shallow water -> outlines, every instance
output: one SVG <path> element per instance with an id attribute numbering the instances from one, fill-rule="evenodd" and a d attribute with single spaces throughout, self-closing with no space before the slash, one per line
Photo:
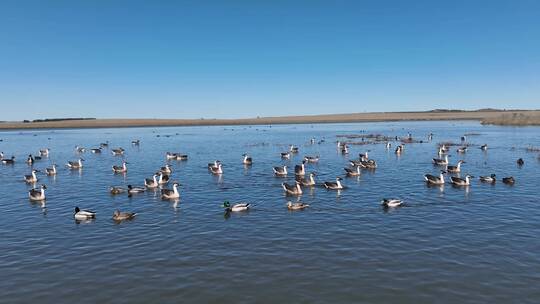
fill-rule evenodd
<path id="1" fill-rule="evenodd" d="M 391 303 L 537 303 L 540 298 L 540 222 L 538 191 L 540 162 L 537 154 L 524 151 L 527 146 L 540 146 L 540 127 L 519 128 L 488 126 L 461 122 L 420 122 L 222 127 L 111 129 L 0 132 L 0 151 L 18 157 L 15 166 L 0 165 L 0 302 L 11 303 L 101 302 L 134 303 L 164 302 L 257 303 Z M 308 171 L 317 172 L 317 182 L 335 179 L 351 159 L 368 150 L 379 166 L 374 172 L 364 171 L 360 178 L 344 178 L 346 189 L 338 193 L 318 187 L 307 191 L 300 199 L 312 207 L 301 212 L 288 212 L 285 203 L 296 198 L 283 195 L 280 185 L 283 181 L 292 182 L 295 177 L 277 178 L 272 175 L 272 166 L 300 163 L 303 155 L 321 155 L 320 164 L 308 166 Z M 448 140 L 458 142 L 461 135 L 468 132 L 479 133 L 466 139 L 473 145 L 466 154 L 457 155 L 453 146 L 451 163 L 464 158 L 463 172 L 477 176 L 496 173 L 498 177 L 513 175 L 517 181 L 514 186 L 481 184 L 476 179 L 468 189 L 451 187 L 426 187 L 422 174 L 439 172 L 430 162 L 436 155 L 436 143 Z M 164 165 L 166 150 L 190 155 L 187 162 L 170 162 L 174 168 L 173 179 L 182 183 L 180 203 L 162 201 L 157 192 L 112 196 L 108 192 L 109 185 L 142 185 L 144 179 Z M 408 144 L 400 158 L 383 145 L 352 145 L 348 157 L 336 151 L 336 134 L 357 134 L 361 132 L 403 136 L 410 132 L 423 141 L 431 131 L 436 135 L 431 143 Z M 57 177 L 38 176 L 48 188 L 46 207 L 27 201 L 27 186 L 21 178 L 31 170 L 24 162 L 25 156 L 44 147 L 51 147 L 50 157 L 36 163 L 34 167 L 43 169 L 53 163 L 60 164 Z M 112 174 L 110 167 L 123 159 L 105 149 L 103 155 L 84 153 L 85 167 L 80 171 L 68 171 L 63 164 L 78 157 L 73 146 L 96 147 L 107 139 L 112 147 L 125 147 L 129 170 L 125 176 Z M 254 205 L 250 212 L 225 217 L 221 205 L 224 200 L 249 202 Z M 97 211 L 97 220 L 78 224 L 73 217 L 74 206 Z M 140 213 L 133 221 L 118 224 L 110 219 L 115 209 Z M 384 197 L 402 197 L 406 206 L 388 211 L 382 209 L 379 202 Z M 291 142 L 300 146 L 300 153 L 289 161 L 282 161 L 279 155 Z M 206 165 L 216 159 L 223 161 L 225 172 L 220 178 L 209 174 Z M 252 155 L 255 164 L 247 169 L 240 162 L 245 151 Z M 321 144 L 309 145 L 310 137 L 327 140 Z M 486 142 L 490 149 L 484 153 L 477 147 Z M 526 161 L 521 169 L 515 163 L 520 156 Z M 141 146 L 131 146 L 131 139 L 141 139 Z"/>

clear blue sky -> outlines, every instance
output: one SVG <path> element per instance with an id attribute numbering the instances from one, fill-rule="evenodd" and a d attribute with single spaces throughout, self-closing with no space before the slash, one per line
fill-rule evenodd
<path id="1" fill-rule="evenodd" d="M 139 117 L 158 118 L 241 117 L 374 111 L 425 110 L 436 108 L 540 108 L 540 0 L 484 1 L 375 1 L 315 1 L 246 0 L 242 1 L 55 1 L 4 1 L 0 1 L 0 121 L 54 117 Z"/>

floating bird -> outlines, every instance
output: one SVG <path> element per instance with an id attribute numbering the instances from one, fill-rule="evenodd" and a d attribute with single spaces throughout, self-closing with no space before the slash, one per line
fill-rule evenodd
<path id="1" fill-rule="evenodd" d="M 79 220 L 83 220 L 94 219 L 96 216 L 96 212 L 88 210 L 82 210 L 78 207 L 75 207 L 74 214 L 75 219 Z"/>
<path id="2" fill-rule="evenodd" d="M 164 174 L 169 175 L 172 173 L 172 167 L 168 164 L 166 164 L 166 165 L 160 168 L 160 172 Z"/>
<path id="3" fill-rule="evenodd" d="M 361 175 L 360 166 L 355 166 L 352 168 L 344 168 L 345 171 L 348 176 L 357 176 Z"/>
<path id="4" fill-rule="evenodd" d="M 157 173 L 153 175 L 151 179 L 148 178 L 144 180 L 145 187 L 150 188 L 157 188 L 159 185 L 158 180 L 157 182 L 158 173 Z"/>
<path id="5" fill-rule="evenodd" d="M 309 163 L 315 163 L 319 162 L 320 157 L 318 155 L 316 156 L 306 156 L 304 157 L 304 161 L 308 162 Z"/>
<path id="6" fill-rule="evenodd" d="M 123 155 L 125 151 L 123 148 L 118 148 L 116 149 L 112 149 L 111 153 L 116 156 Z"/>
<path id="7" fill-rule="evenodd" d="M 180 184 L 176 182 L 174 183 L 173 184 L 172 189 L 162 189 L 161 192 L 161 198 L 164 199 L 175 199 L 180 197 L 180 195 L 178 189 L 178 188 L 180 185 Z"/>
<path id="8" fill-rule="evenodd" d="M 345 144 L 344 144 L 341 149 L 341 153 L 343 154 L 347 154 L 349 153 L 348 146 Z"/>
<path id="9" fill-rule="evenodd" d="M 375 160 L 371 159 L 363 161 L 361 161 L 361 163 L 363 168 L 371 169 L 375 169 L 377 168 L 377 164 Z"/>
<path id="10" fill-rule="evenodd" d="M 38 181 L 38 179 L 36 175 L 37 171 L 38 172 L 40 171 L 33 169 L 35 170 L 32 170 L 30 175 L 25 175 L 24 178 L 25 182 L 28 183 L 34 183 Z"/>
<path id="11" fill-rule="evenodd" d="M 84 153 L 86 150 L 84 147 L 76 146 L 75 147 L 75 151 L 78 153 Z"/>
<path id="12" fill-rule="evenodd" d="M 211 170 L 211 168 L 217 168 L 218 166 L 221 162 L 218 160 L 216 160 L 212 163 L 208 163 L 208 169 Z"/>
<path id="13" fill-rule="evenodd" d="M 98 154 L 102 153 L 102 152 L 101 148 L 93 148 L 89 150 L 92 152 L 90 153 Z"/>
<path id="14" fill-rule="evenodd" d="M 45 157 L 49 155 L 50 149 L 48 148 L 44 148 L 46 149 L 40 149 L 39 154 L 41 155 L 39 156 L 43 156 Z"/>
<path id="15" fill-rule="evenodd" d="M 223 203 L 223 207 L 227 213 L 232 212 L 239 212 L 248 211 L 250 208 L 250 203 L 238 203 L 231 205 L 228 200 Z"/>
<path id="16" fill-rule="evenodd" d="M 491 176 L 480 176 L 479 179 L 481 182 L 488 183 L 492 183 L 492 184 L 496 182 L 496 175 L 494 174 L 489 175 Z"/>
<path id="17" fill-rule="evenodd" d="M 290 159 L 291 154 L 288 152 L 282 152 L 281 154 L 281 158 L 284 159 Z"/>
<path id="18" fill-rule="evenodd" d="M 115 173 L 126 173 L 128 169 L 127 170 L 127 166 L 128 162 L 124 161 L 123 161 L 121 166 L 113 165 L 112 167 L 112 171 Z"/>
<path id="19" fill-rule="evenodd" d="M 134 140 L 131 141 L 132 145 L 134 145 L 138 146 L 140 144 L 140 140 L 138 139 Z"/>
<path id="20" fill-rule="evenodd" d="M 3 160 L 4 158 L 4 153 L 2 152 L 0 152 L 0 160 Z"/>
<path id="21" fill-rule="evenodd" d="M 470 184 L 470 178 L 474 177 L 470 175 L 466 175 L 465 178 L 455 177 L 451 177 L 451 183 L 457 186 L 469 186 Z"/>
<path id="22" fill-rule="evenodd" d="M 304 176 L 305 174 L 305 165 L 306 161 L 304 160 L 300 165 L 296 165 L 295 168 L 295 175 L 298 176 Z"/>
<path id="23" fill-rule="evenodd" d="M 445 183 L 444 174 L 447 172 L 443 171 L 442 170 L 439 177 L 429 174 L 425 174 L 424 177 L 425 181 L 429 184 L 438 185 L 442 185 Z"/>
<path id="24" fill-rule="evenodd" d="M 252 165 L 252 158 L 246 153 L 245 153 L 241 156 L 245 157 L 243 159 L 243 164 L 246 165 Z"/>
<path id="25" fill-rule="evenodd" d="M 46 199 L 45 192 L 46 188 L 47 189 L 46 185 L 40 185 L 42 186 L 38 189 L 34 188 L 34 189 L 29 190 L 29 199 L 32 201 L 42 201 Z"/>
<path id="26" fill-rule="evenodd" d="M 218 167 L 211 167 L 210 169 L 211 173 L 216 175 L 223 174 L 222 164 L 220 163 L 216 166 Z"/>
<path id="27" fill-rule="evenodd" d="M 77 161 L 70 161 L 66 164 L 68 168 L 73 169 L 79 169 L 83 168 L 83 163 L 81 163 L 85 160 L 81 158 Z"/>
<path id="28" fill-rule="evenodd" d="M 188 155 L 184 154 L 176 153 L 167 152 L 166 155 L 166 159 L 169 160 L 186 160 L 188 159 Z"/>
<path id="29" fill-rule="evenodd" d="M 283 166 L 281 167 L 273 167 L 273 171 L 276 176 L 286 176 L 287 174 L 287 166 Z"/>
<path id="30" fill-rule="evenodd" d="M 445 156 L 444 158 L 433 158 L 433 160 L 432 160 L 434 165 L 443 166 L 444 166 L 448 165 L 449 161 L 448 158 L 450 156 L 446 155 Z"/>
<path id="31" fill-rule="evenodd" d="M 137 214 L 138 213 L 130 212 L 120 212 L 119 210 L 115 210 L 113 213 L 112 218 L 113 220 L 118 221 L 130 220 L 134 218 Z"/>
<path id="32" fill-rule="evenodd" d="M 524 160 L 521 158 L 519 158 L 516 163 L 517 163 L 518 166 L 523 166 L 524 164 Z"/>
<path id="33" fill-rule="evenodd" d="M 457 173 L 461 172 L 461 164 L 465 163 L 465 161 L 461 160 L 459 160 L 456 166 L 447 166 L 447 172 L 453 173 Z"/>
<path id="34" fill-rule="evenodd" d="M 50 176 L 56 175 L 57 173 L 57 165 L 55 164 L 53 164 L 52 167 L 44 169 L 46 170 L 46 174 Z"/>
<path id="35" fill-rule="evenodd" d="M 512 185 L 516 182 L 515 181 L 514 177 L 510 176 L 511 177 L 506 177 L 502 178 L 503 183 L 506 184 Z"/>
<path id="36" fill-rule="evenodd" d="M 488 145 L 486 144 L 483 145 L 479 148 L 483 151 L 487 151 L 488 147 Z"/>
<path id="37" fill-rule="evenodd" d="M 160 177 L 158 181 L 158 182 L 160 185 L 167 184 L 169 182 L 170 178 L 170 176 L 161 172 L 160 171 L 159 177 Z"/>
<path id="38" fill-rule="evenodd" d="M 467 147 L 461 147 L 456 150 L 458 154 L 459 153 L 466 153 L 467 149 Z"/>
<path id="39" fill-rule="evenodd" d="M 300 185 L 302 185 L 299 183 L 301 182 L 295 181 L 295 185 L 291 185 L 286 183 L 282 183 L 282 187 L 284 191 L 288 194 L 293 195 L 301 195 L 303 192 Z"/>
<path id="40" fill-rule="evenodd" d="M 308 178 L 301 178 L 300 183 L 304 186 L 310 187 L 315 186 L 315 178 L 314 180 L 315 173 L 310 173 Z"/>
<path id="41" fill-rule="evenodd" d="M 104 142 L 106 143 L 100 143 L 100 147 L 103 148 L 110 146 L 109 145 L 109 141 Z"/>
<path id="42" fill-rule="evenodd" d="M 391 208 L 398 207 L 402 205 L 403 201 L 398 199 L 383 199 L 381 202 L 382 206 L 385 208 Z"/>
<path id="43" fill-rule="evenodd" d="M 398 155 L 402 153 L 403 151 L 403 147 L 404 146 L 401 145 L 397 146 L 395 150 L 395 154 L 399 154 Z"/>
<path id="44" fill-rule="evenodd" d="M 6 165 L 13 165 L 15 162 L 15 157 L 13 156 L 9 159 L 2 159 L 2 163 Z"/>
<path id="45" fill-rule="evenodd" d="M 387 142 L 385 148 L 386 146 L 386 148 L 388 151 L 391 147 L 391 143 L 389 142 Z"/>
<path id="46" fill-rule="evenodd" d="M 121 193 L 125 192 L 125 189 L 121 187 L 116 186 L 112 186 L 109 188 L 109 192 L 113 195 L 121 194 Z"/>
<path id="47" fill-rule="evenodd" d="M 127 186 L 128 190 L 128 194 L 142 193 L 145 192 L 146 189 L 142 187 L 135 187 L 131 185 L 129 185 Z"/>
<path id="48" fill-rule="evenodd" d="M 344 188 L 342 184 L 341 183 L 342 178 L 341 177 L 337 177 L 336 180 L 336 182 L 324 182 L 324 184 L 323 184 L 326 189 L 337 190 L 343 189 Z"/>
<path id="49" fill-rule="evenodd" d="M 360 153 L 359 155 L 359 159 L 362 161 L 367 161 L 369 159 L 368 152 L 367 150 L 364 154 Z"/>
<path id="50" fill-rule="evenodd" d="M 289 150 L 291 153 L 297 153 L 299 152 L 299 148 L 293 145 L 290 145 Z"/>
<path id="51" fill-rule="evenodd" d="M 287 204 L 287 208 L 290 210 L 302 210 L 311 206 L 305 203 L 300 202 L 292 203 L 290 200 Z"/>
<path id="52" fill-rule="evenodd" d="M 27 164 L 32 165 L 35 161 L 34 157 L 30 154 L 29 156 L 28 154 L 28 157 L 26 161 Z"/>

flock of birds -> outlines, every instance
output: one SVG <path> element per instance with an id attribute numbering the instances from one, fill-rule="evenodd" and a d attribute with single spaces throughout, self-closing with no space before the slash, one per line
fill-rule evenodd
<path id="1" fill-rule="evenodd" d="M 180 196 L 179 188 L 181 185 L 177 182 L 172 182 L 171 189 L 161 188 L 170 182 L 173 169 L 170 165 L 166 164 L 154 173 L 150 178 L 145 178 L 143 186 L 127 185 L 127 189 L 120 186 L 111 186 L 108 191 L 113 195 L 126 193 L 131 196 L 152 189 L 160 188 L 161 198 L 165 200 L 178 200 Z M 319 163 L 320 157 L 306 155 L 300 164 L 294 166 L 295 183 L 282 182 L 281 186 L 285 194 L 289 196 L 301 196 L 305 188 L 319 185 L 329 190 L 341 190 L 345 188 L 341 177 L 337 177 L 335 181 L 328 181 L 318 184 L 315 179 L 316 173 L 307 173 L 305 165 Z M 461 160 L 452 165 L 449 161 L 450 149 L 446 144 L 438 144 L 437 157 L 432 159 L 433 165 L 442 167 L 439 176 L 428 174 L 423 175 L 425 182 L 431 186 L 441 186 L 446 184 L 445 175 L 450 174 L 459 174 L 465 161 Z M 373 170 L 377 168 L 377 162 L 369 157 L 368 151 L 349 161 L 349 166 L 344 168 L 344 175 L 352 177 L 361 175 L 363 170 Z M 47 186 L 44 184 L 29 190 L 28 195 L 30 201 L 45 203 Z M 232 203 L 225 201 L 222 206 L 226 213 L 248 211 L 252 204 L 243 202 Z M 77 220 L 87 220 L 96 218 L 96 212 L 75 207 L 73 216 Z M 471 185 L 472 176 L 468 174 L 463 177 L 451 176 L 449 181 L 452 185 L 460 187 L 467 187 Z M 40 149 L 36 156 L 29 154 L 25 162 L 31 166 L 36 162 L 50 155 L 50 149 Z M 131 220 L 137 215 L 133 212 L 122 212 L 116 209 L 111 217 L 116 221 Z M 403 200 L 396 198 L 386 198 L 381 200 L 381 205 L 385 208 L 395 208 L 403 205 Z M 220 175 L 224 173 L 221 161 L 216 160 L 208 164 L 208 170 L 211 174 Z M 73 161 L 69 161 L 64 165 L 71 170 L 83 170 L 85 161 L 82 157 Z M 277 177 L 286 177 L 290 174 L 287 165 L 273 167 L 273 174 Z M 29 175 L 24 175 L 24 181 L 29 184 L 36 184 L 39 180 L 37 174 L 40 170 L 32 169 Z M 186 161 L 189 155 L 184 154 L 167 152 L 165 156 L 167 160 Z M 128 162 L 124 160 L 121 165 L 115 165 L 111 168 L 114 174 L 124 174 L 128 172 Z M 302 210 L 308 208 L 310 204 L 289 201 L 286 206 L 290 210 Z M 299 148 L 291 144 L 287 151 L 281 153 L 281 159 L 290 159 L 292 155 L 299 153 Z M 480 182 L 494 184 L 497 180 L 495 173 L 479 177 Z M 461 137 L 462 146 L 458 147 L 456 151 L 459 156 L 468 152 L 468 147 L 465 136 Z M 337 150 L 345 155 L 349 153 L 349 147 L 347 143 L 337 141 Z M 13 165 L 16 157 L 5 158 L 4 153 L 0 151 L 0 161 L 5 165 Z M 109 147 L 109 142 L 99 144 L 99 148 L 88 149 L 89 152 L 98 154 Z M 246 153 L 242 155 L 242 164 L 250 167 L 253 163 L 252 157 Z M 57 172 L 57 165 L 53 164 L 50 168 L 46 168 L 44 173 L 49 176 L 55 176 Z M 115 156 L 123 156 L 125 151 L 122 147 L 109 150 Z M 515 183 L 514 176 L 503 177 L 501 182 L 511 185 Z M 402 142 L 393 151 L 398 155 L 404 152 L 405 146 Z M 87 152 L 86 148 L 75 146 L 75 152 L 79 154 Z M 519 166 L 523 166 L 525 162 L 521 158 L 516 161 Z M 485 144 L 480 147 L 481 151 L 487 152 L 488 146 Z M 133 139 L 132 144 L 138 146 L 141 141 Z M 392 143 L 386 142 L 386 150 L 391 149 Z M 409 133 L 407 139 L 412 143 L 412 137 Z M 432 140 L 432 134 L 429 134 L 428 141 Z M 310 142 L 314 145 L 315 139 L 311 138 Z"/>

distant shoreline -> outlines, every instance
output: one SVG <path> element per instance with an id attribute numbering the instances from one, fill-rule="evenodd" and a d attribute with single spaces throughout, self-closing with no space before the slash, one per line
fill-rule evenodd
<path id="1" fill-rule="evenodd" d="M 517 116 L 540 117 L 540 110 L 480 110 L 478 111 L 436 111 L 414 112 L 385 112 L 315 115 L 298 116 L 266 117 L 238 119 L 105 119 L 69 120 L 30 122 L 0 122 L 0 131 L 15 130 L 50 129 L 108 128 L 156 127 L 193 126 L 219 126 L 252 125 L 299 124 L 346 123 L 401 121 L 414 121 L 475 120 L 489 124 L 497 124 L 499 117 Z M 534 119 L 526 125 L 538 125 L 538 121 Z M 513 125 L 506 120 L 504 125 Z"/>

